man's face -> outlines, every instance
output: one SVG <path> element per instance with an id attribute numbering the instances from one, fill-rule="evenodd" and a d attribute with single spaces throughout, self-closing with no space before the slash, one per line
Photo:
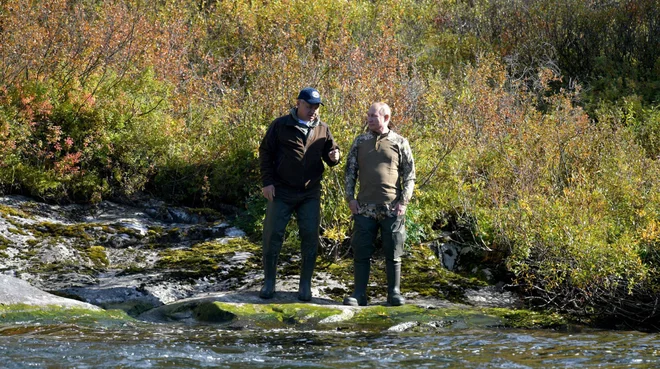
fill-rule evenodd
<path id="1" fill-rule="evenodd" d="M 372 106 L 368 111 L 368 115 L 367 119 L 368 125 L 369 130 L 379 134 L 383 133 L 387 130 L 387 126 L 389 122 L 389 116 L 385 115 L 378 111 L 377 107 Z"/>
<path id="2" fill-rule="evenodd" d="M 297 109 L 298 118 L 306 121 L 310 121 L 315 120 L 318 116 L 318 111 L 320 104 L 310 104 L 303 100 L 297 100 Z"/>

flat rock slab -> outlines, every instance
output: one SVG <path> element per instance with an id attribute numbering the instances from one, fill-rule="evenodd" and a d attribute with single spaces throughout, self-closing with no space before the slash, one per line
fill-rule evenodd
<path id="1" fill-rule="evenodd" d="M 235 293 L 214 293 L 202 298 L 191 298 L 149 310 L 139 315 L 138 320 L 155 323 L 174 322 L 189 324 L 218 324 L 225 329 L 293 329 L 306 331 L 313 330 L 343 330 L 409 332 L 440 332 L 450 329 L 490 328 L 507 326 L 532 327 L 542 326 L 551 327 L 566 324 L 561 317 L 546 316 L 523 310 L 517 311 L 493 308 L 481 308 L 432 300 L 411 300 L 405 306 L 392 307 L 381 301 L 374 301 L 363 307 L 345 306 L 334 300 L 314 297 L 311 302 L 297 301 L 297 292 L 278 292 L 274 298 L 266 300 L 259 298 L 257 290 Z M 37 319 L 48 321 L 76 321 L 82 318 L 90 322 L 135 320 L 120 310 L 105 310 L 90 304 L 54 295 L 41 290 L 20 279 L 7 275 L 0 275 L 0 324 Z"/>
<path id="2" fill-rule="evenodd" d="M 71 308 L 80 308 L 92 310 L 103 310 L 100 308 L 91 304 L 57 296 L 34 287 L 24 280 L 7 275 L 0 275 L 0 304 L 5 305 L 20 305 L 43 306 L 55 306 Z"/>
<path id="3" fill-rule="evenodd" d="M 262 329 L 341 330 L 370 330 L 409 331 L 413 330 L 436 331 L 440 329 L 456 329 L 499 326 L 504 324 L 501 318 L 487 313 L 477 308 L 453 304 L 436 304 L 436 301 L 414 301 L 404 306 L 394 307 L 377 302 L 364 307 L 343 306 L 340 302 L 314 297 L 311 302 L 298 302 L 296 293 L 278 292 L 273 299 L 264 300 L 259 298 L 256 292 L 240 293 L 215 294 L 207 297 L 184 300 L 153 309 L 139 316 L 137 319 L 154 322 L 177 322 L 193 324 L 221 324 L 230 329 L 241 329 L 258 328 Z"/>

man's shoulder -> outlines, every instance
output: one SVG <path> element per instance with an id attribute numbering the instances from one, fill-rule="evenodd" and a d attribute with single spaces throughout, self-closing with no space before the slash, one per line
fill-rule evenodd
<path id="1" fill-rule="evenodd" d="M 274 119 L 272 123 L 273 124 L 284 124 L 288 122 L 290 120 L 292 120 L 292 118 L 290 114 L 286 114 L 284 115 L 283 115 Z"/>
<path id="2" fill-rule="evenodd" d="M 292 118 L 290 114 L 286 115 L 283 115 L 274 119 L 271 123 L 269 127 L 269 130 L 275 132 L 279 132 L 283 127 L 288 126 L 295 126 L 295 123 Z"/>
<path id="3" fill-rule="evenodd" d="M 396 132 L 391 130 L 389 136 L 388 134 L 387 139 L 399 145 L 408 145 L 408 140 L 404 137 Z"/>
<path id="4" fill-rule="evenodd" d="M 357 145 L 361 143 L 369 140 L 374 138 L 373 134 L 369 133 L 371 132 L 367 132 L 359 135 L 354 139 L 354 143 Z"/>
<path id="5" fill-rule="evenodd" d="M 312 125 L 311 128 L 315 128 L 322 129 L 327 131 L 331 130 L 330 129 L 329 125 L 325 122 L 319 119 L 319 120 Z"/>

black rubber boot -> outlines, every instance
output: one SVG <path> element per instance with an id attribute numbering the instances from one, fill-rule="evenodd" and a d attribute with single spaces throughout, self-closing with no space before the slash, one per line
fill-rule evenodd
<path id="1" fill-rule="evenodd" d="M 314 257 L 308 256 L 303 256 L 301 266 L 300 280 L 299 284 L 298 299 L 302 301 L 311 301 L 312 297 L 311 286 L 311 281 L 316 261 L 316 254 Z"/>
<path id="2" fill-rule="evenodd" d="M 400 288 L 401 266 L 401 261 L 386 260 L 386 270 L 388 290 L 387 301 L 389 305 L 394 306 L 400 306 L 405 304 L 405 298 L 401 295 Z"/>
<path id="3" fill-rule="evenodd" d="M 277 258 L 264 256 L 264 260 L 263 264 L 264 268 L 264 283 L 259 295 L 259 297 L 265 299 L 270 299 L 274 297 L 275 291 L 276 278 L 277 266 Z"/>
<path id="4" fill-rule="evenodd" d="M 355 286 L 354 293 L 350 296 L 346 297 L 343 302 L 344 305 L 355 306 L 366 306 L 368 302 L 366 294 L 366 291 L 370 273 L 370 260 L 364 261 L 354 261 L 354 280 Z"/>

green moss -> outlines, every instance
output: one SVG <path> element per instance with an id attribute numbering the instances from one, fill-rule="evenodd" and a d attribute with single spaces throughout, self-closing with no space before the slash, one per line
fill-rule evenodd
<path id="1" fill-rule="evenodd" d="M 220 323 L 232 321 L 238 319 L 245 321 L 249 321 L 259 326 L 266 327 L 270 327 L 281 324 L 292 325 L 314 324 L 330 316 L 340 314 L 341 310 L 333 308 L 309 304 L 298 303 L 288 304 L 247 304 L 227 303 L 217 302 L 202 303 L 193 308 L 193 316 L 199 321 Z"/>
<path id="2" fill-rule="evenodd" d="M 137 239 L 142 239 L 144 236 L 137 230 L 131 228 L 125 227 L 115 227 L 114 230 L 114 233 L 125 234 Z M 113 232 L 109 232 L 109 233 L 113 233 Z"/>
<path id="3" fill-rule="evenodd" d="M 207 221 L 212 222 L 216 221 L 221 220 L 224 218 L 222 214 L 216 210 L 208 208 L 188 208 L 187 210 L 191 213 L 196 215 L 203 216 Z"/>
<path id="4" fill-rule="evenodd" d="M 4 250 L 8 248 L 12 243 L 10 240 L 5 237 L 1 235 L 0 236 L 0 250 Z"/>
<path id="5" fill-rule="evenodd" d="M 435 323 L 440 326 L 453 326 L 458 328 L 499 326 L 503 325 L 502 318 L 494 314 L 490 314 L 479 309 L 462 308 L 446 309 L 429 309 L 413 305 L 405 305 L 400 307 L 378 306 L 371 306 L 355 309 L 355 315 L 347 321 L 341 321 L 335 325 L 339 327 L 382 330 L 405 322 L 426 323 Z M 233 313 L 239 320 L 248 319 L 263 325 L 272 324 L 274 319 L 283 324 L 289 325 L 316 324 L 326 318 L 342 314 L 342 310 L 331 306 L 322 306 L 307 304 L 270 304 L 264 305 L 256 304 L 231 304 L 215 302 L 222 311 Z M 335 322 L 329 325 L 334 326 Z"/>
<path id="6" fill-rule="evenodd" d="M 21 229 L 17 228 L 8 228 L 7 231 L 13 234 L 23 235 L 24 236 L 28 235 L 29 234 L 25 231 Z"/>
<path id="7" fill-rule="evenodd" d="M 164 229 L 162 226 L 155 226 L 152 225 L 148 226 L 148 232 L 158 233 L 162 233 Z"/>
<path id="8" fill-rule="evenodd" d="M 96 266 L 103 267 L 107 267 L 109 263 L 104 247 L 100 246 L 92 246 L 87 249 L 87 254 L 90 259 Z"/>
<path id="9" fill-rule="evenodd" d="M 121 310 L 98 310 L 86 309 L 78 307 L 64 307 L 55 305 L 39 306 L 20 304 L 13 304 L 11 305 L 0 305 L 0 323 L 6 323 L 32 321 L 47 322 L 62 322 L 95 323 L 101 321 L 109 322 L 113 321 L 120 322 L 124 322 L 134 320 Z"/>
<path id="10" fill-rule="evenodd" d="M 36 239 L 30 239 L 26 241 L 27 245 L 31 247 L 33 247 L 39 244 L 40 240 L 35 238 Z"/>
<path id="11" fill-rule="evenodd" d="M 157 226 L 149 226 L 147 231 L 147 235 L 146 235 L 150 240 L 154 240 L 161 237 L 166 234 L 163 227 Z"/>
<path id="12" fill-rule="evenodd" d="M 474 328 L 503 327 L 533 329 L 564 328 L 569 324 L 567 320 L 557 314 L 499 308 L 475 308 L 467 306 L 460 306 L 449 308 L 429 308 L 410 304 L 397 307 L 378 305 L 355 308 L 299 303 L 265 304 L 237 303 L 228 303 L 210 300 L 199 302 L 184 302 L 159 308 L 153 311 L 162 319 L 169 320 L 195 319 L 196 321 L 210 323 L 230 323 L 239 326 L 252 326 L 270 329 L 281 327 L 299 326 L 316 329 L 316 325 L 323 323 L 321 329 L 382 330 L 404 323 L 417 323 L 421 329 L 451 328 L 455 329 Z M 344 314 L 346 320 L 340 320 L 335 323 L 329 323 L 323 319 Z M 350 309 L 354 314 L 346 316 L 344 309 Z"/>
<path id="13" fill-rule="evenodd" d="M 119 303 L 110 303 L 98 305 L 107 310 L 119 310 L 123 311 L 127 314 L 132 317 L 136 317 L 141 314 L 156 307 L 154 304 L 141 301 L 132 300 Z"/>
<path id="14" fill-rule="evenodd" d="M 317 322 L 325 318 L 335 315 L 340 314 L 342 310 L 322 306 L 307 304 L 296 303 L 290 304 L 271 305 L 272 311 L 278 314 L 278 320 L 291 324 L 302 324 L 312 322 Z"/>
<path id="15" fill-rule="evenodd" d="M 498 308 L 490 308 L 484 310 L 489 314 L 495 315 L 501 317 L 505 322 L 504 324 L 509 327 L 516 328 L 525 328 L 530 329 L 535 328 L 563 328 L 572 323 L 566 318 L 556 313 L 548 312 L 539 312 L 521 309 L 517 310 Z"/>
<path id="16" fill-rule="evenodd" d="M 229 322 L 235 319 L 236 315 L 217 303 L 202 303 L 193 309 L 193 313 L 196 320 L 203 322 L 222 323 Z"/>
<path id="17" fill-rule="evenodd" d="M 360 309 L 352 319 L 351 323 L 374 327 L 387 326 L 387 327 L 406 322 L 412 322 L 425 323 L 441 321 L 448 322 L 462 322 L 466 326 L 484 326 L 501 325 L 500 318 L 491 314 L 487 314 L 478 309 L 462 308 L 455 308 L 451 309 L 443 308 L 437 308 L 429 309 L 414 305 L 405 305 L 400 307 L 380 306 L 370 306 Z"/>
<path id="18" fill-rule="evenodd" d="M 21 259 L 28 260 L 37 255 L 37 250 L 32 249 L 30 250 L 29 250 L 19 253 L 17 257 Z"/>
<path id="19" fill-rule="evenodd" d="M 404 293 L 415 293 L 422 297 L 431 297 L 443 299 L 458 303 L 464 302 L 466 290 L 487 285 L 487 283 L 476 278 L 468 278 L 446 270 L 430 248 L 423 245 L 411 245 L 402 261 L 402 267 L 401 288 Z M 373 258 L 370 277 L 371 284 L 368 289 L 369 298 L 383 298 L 387 294 L 386 287 L 385 260 L 382 253 L 377 253 Z M 353 281 L 353 262 L 348 257 L 326 265 L 320 264 L 317 269 L 332 274 L 334 278 L 340 281 L 351 288 Z M 334 298 L 343 298 L 347 290 L 335 289 L 324 291 Z M 298 268 L 295 264 L 292 268 Z"/>
<path id="20" fill-rule="evenodd" d="M 6 222 L 14 226 L 14 228 L 18 228 L 21 229 L 27 226 L 24 224 L 14 219 L 6 219 Z"/>
<path id="21" fill-rule="evenodd" d="M 195 272 L 207 272 L 215 270 L 219 264 L 224 263 L 238 252 L 250 252 L 254 254 L 260 253 L 260 247 L 251 242 L 240 239 L 232 239 L 225 243 L 214 241 L 198 243 L 189 249 L 181 249 L 177 250 L 167 249 L 160 252 L 160 259 L 157 266 L 163 268 L 173 268 L 184 269 Z M 257 267 L 255 258 L 251 264 L 246 265 L 246 267 Z"/>
<path id="22" fill-rule="evenodd" d="M 8 215 L 22 218 L 26 219 L 27 218 L 32 218 L 30 215 L 19 209 L 4 205 L 0 205 L 0 215 Z"/>
<path id="23" fill-rule="evenodd" d="M 67 262 L 51 263 L 34 263 L 29 266 L 26 270 L 28 272 L 37 274 L 40 273 L 65 273 L 74 272 L 80 274 L 94 275 L 96 272 L 94 269 L 88 268 L 77 264 L 71 261 L 65 261 Z"/>
<path id="24" fill-rule="evenodd" d="M 383 325 L 390 325 L 394 324 L 394 320 L 390 315 L 387 307 L 379 306 L 369 306 L 358 311 L 351 321 L 358 324 Z M 408 305 L 402 308 L 408 311 L 415 309 L 417 307 Z"/>
<path id="25" fill-rule="evenodd" d="M 341 259 L 329 264 L 323 264 L 319 263 L 317 270 L 326 272 L 332 275 L 334 279 L 347 286 L 353 286 L 353 261 L 347 258 L 345 259 Z M 342 300 L 346 295 L 351 293 L 348 289 L 340 288 L 325 288 L 324 291 L 328 296 L 335 300 Z"/>
<path id="26" fill-rule="evenodd" d="M 44 237 L 50 236 L 51 237 L 60 237 L 77 238 L 89 242 L 93 241 L 93 237 L 87 232 L 92 230 L 99 225 L 91 223 L 79 223 L 70 225 L 47 222 L 40 222 L 28 227 L 33 230 L 35 234 Z"/>
<path id="27" fill-rule="evenodd" d="M 421 296 L 434 297 L 446 299 L 453 302 L 463 302 L 465 298 L 465 291 L 468 289 L 486 286 L 487 283 L 476 278 L 468 278 L 446 270 L 439 259 L 435 255 L 429 247 L 422 245 L 412 245 L 402 263 L 402 289 L 405 291 L 412 291 L 417 292 Z"/>
<path id="28" fill-rule="evenodd" d="M 19 204 L 20 209 L 25 210 L 23 211 L 29 212 L 39 208 L 40 205 L 41 204 L 35 201 L 27 201 Z"/>
<path id="29" fill-rule="evenodd" d="M 109 234 L 122 233 L 138 239 L 143 237 L 138 230 L 125 227 L 118 227 L 114 228 L 105 224 L 97 223 L 87 223 L 63 224 L 48 222 L 42 222 L 31 225 L 22 226 L 32 231 L 37 235 L 43 237 L 59 237 L 76 238 L 88 242 L 94 241 L 94 235 L 100 231 Z"/>
<path id="30" fill-rule="evenodd" d="M 141 273 L 146 271 L 146 269 L 135 264 L 130 264 L 121 271 L 120 275 L 125 275 L 136 274 Z M 137 259 L 143 259 L 143 257 L 138 257 L 137 256 L 136 261 L 141 261 Z"/>

